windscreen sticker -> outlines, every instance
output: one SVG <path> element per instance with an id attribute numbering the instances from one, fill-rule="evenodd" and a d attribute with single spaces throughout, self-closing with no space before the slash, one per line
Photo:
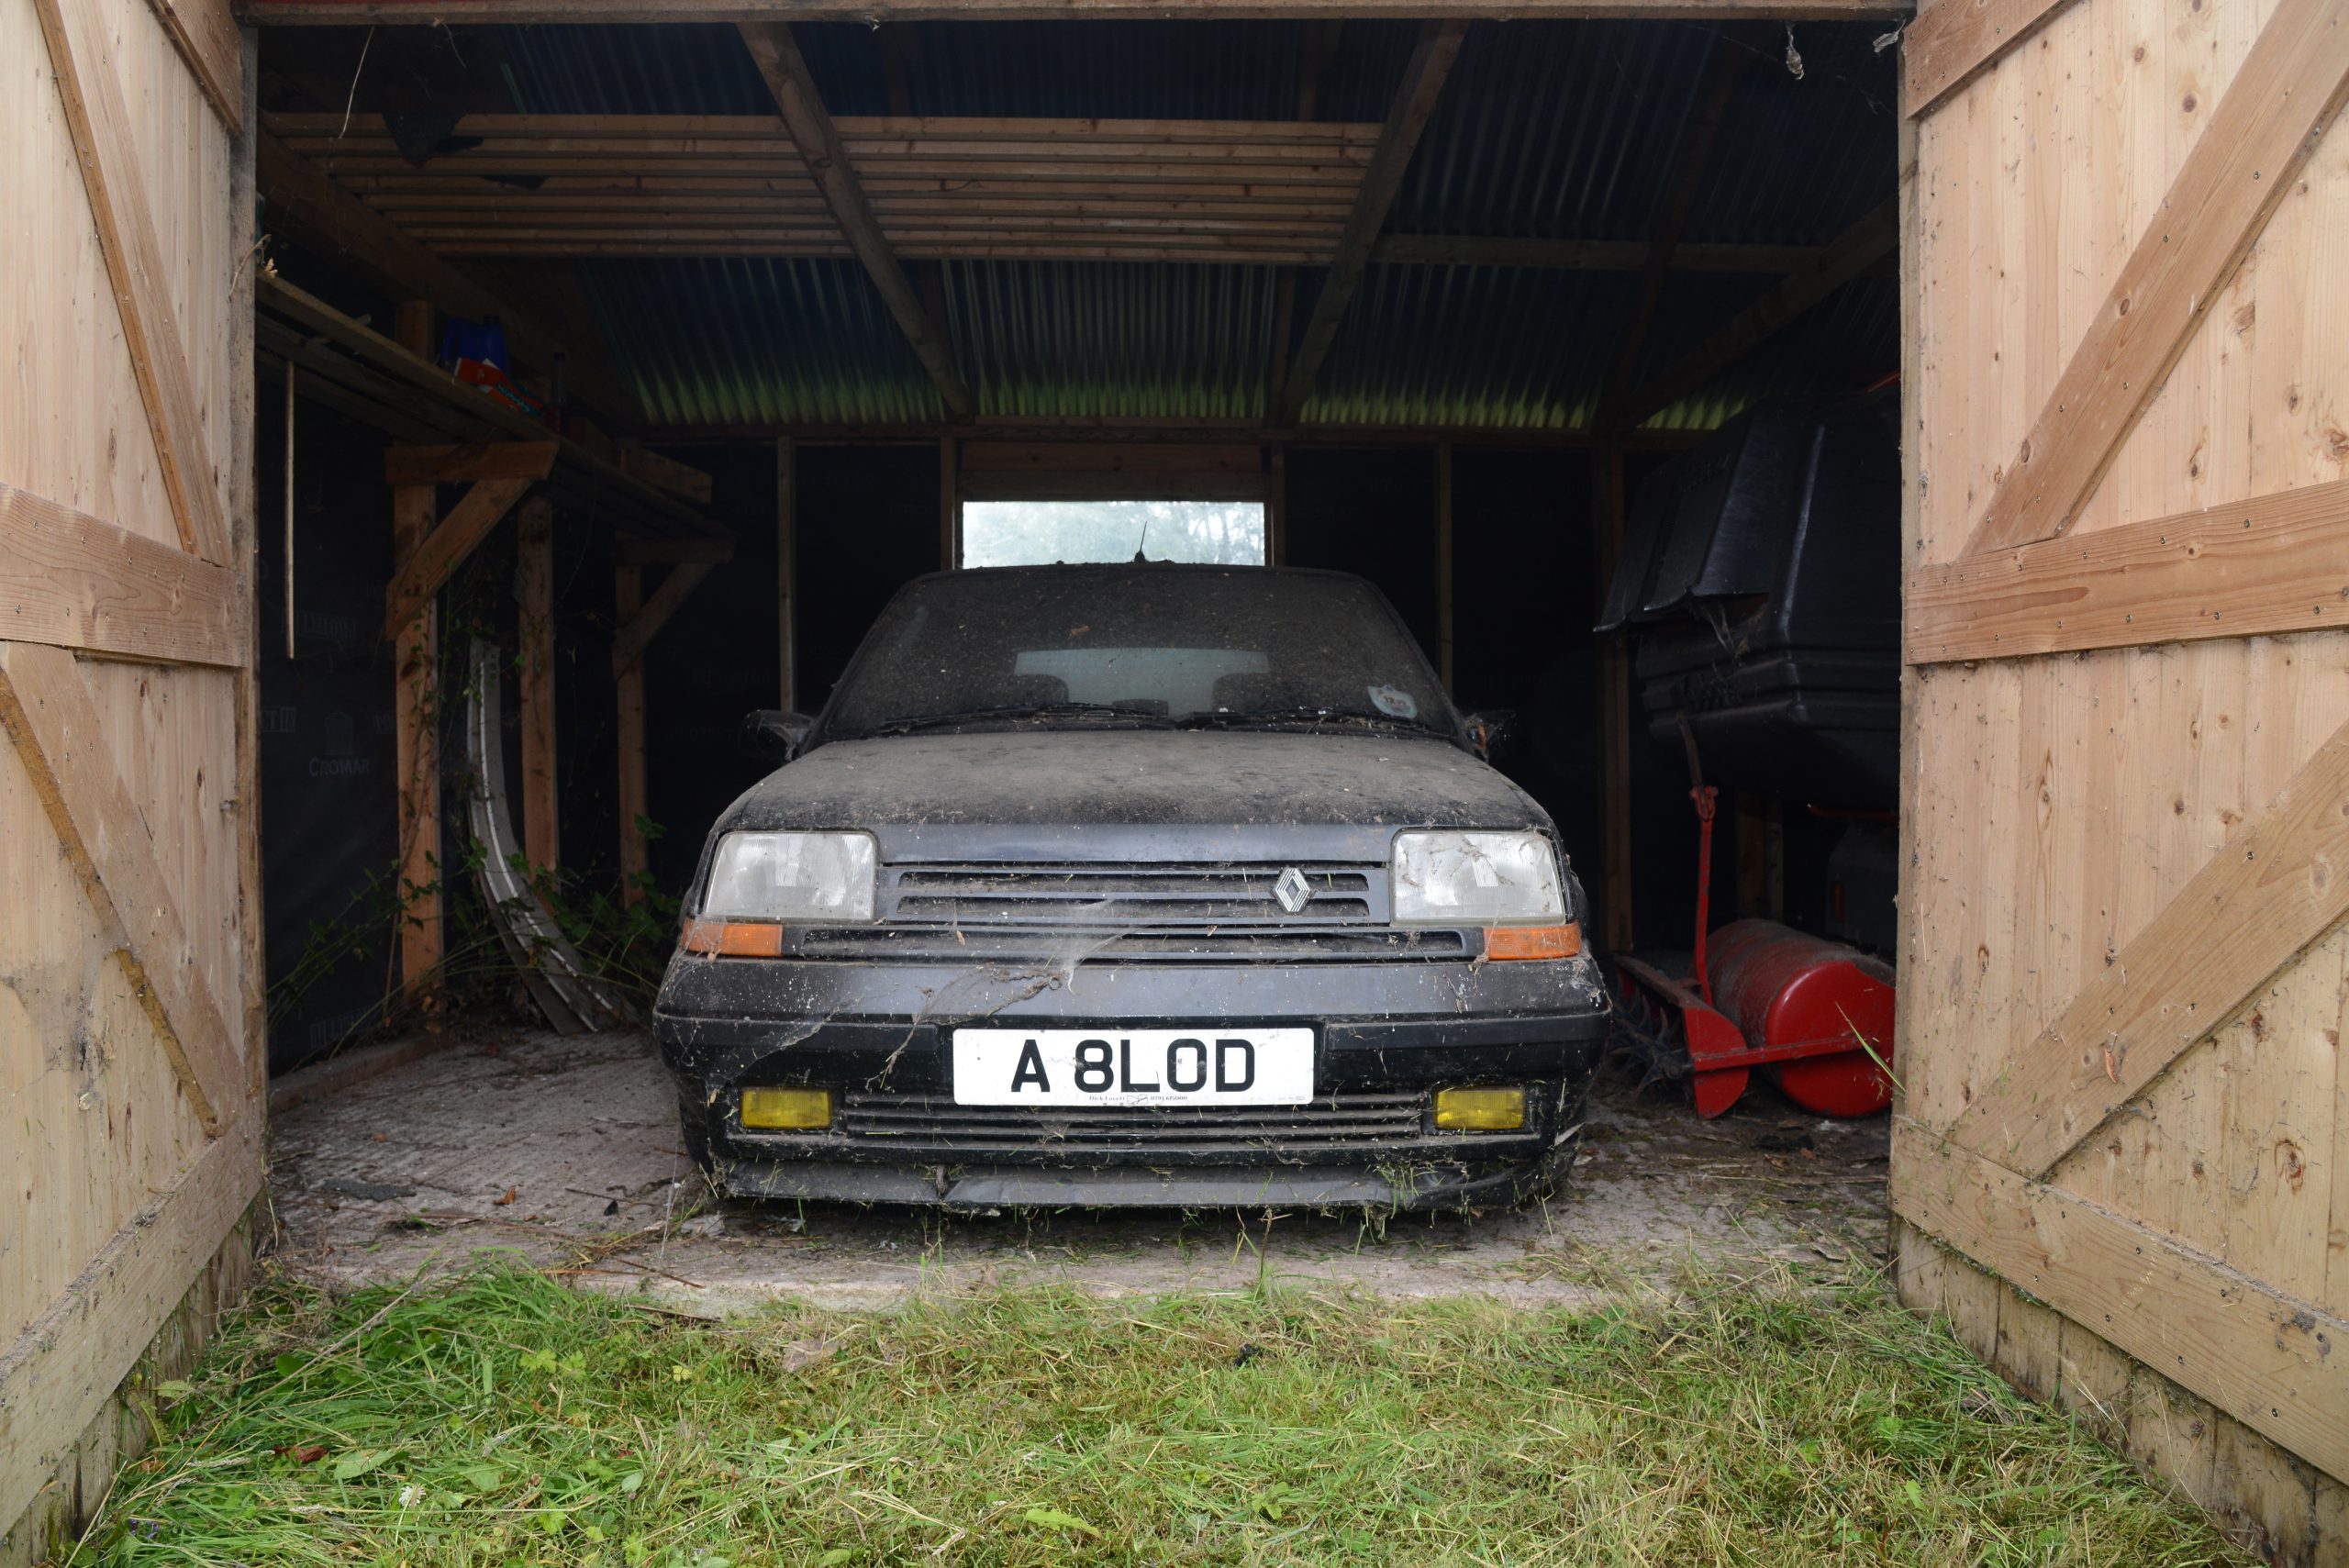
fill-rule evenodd
<path id="1" fill-rule="evenodd" d="M 1366 688 L 1369 698 L 1380 711 L 1389 716 L 1407 720 L 1418 718 L 1419 711 L 1415 699 L 1408 694 L 1391 684 L 1377 684 Z"/>

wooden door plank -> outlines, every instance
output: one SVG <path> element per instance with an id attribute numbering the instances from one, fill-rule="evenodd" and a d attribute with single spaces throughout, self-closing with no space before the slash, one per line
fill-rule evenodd
<path id="1" fill-rule="evenodd" d="M 2216 1029 L 2264 984 L 2349 913 L 2349 724 L 2331 735 L 2258 817 L 2244 826 L 1976 1097 L 1950 1128 L 1953 1140 L 2029 1176 L 2043 1176 L 2188 1049 Z"/>
<path id="2" fill-rule="evenodd" d="M 1995 489 L 1962 554 L 1977 554 L 2059 536 L 2085 506 L 2216 297 L 2251 249 L 2349 92 L 2349 16 L 2336 0 L 2279 0 L 2099 311 L 2073 352 L 2044 406 Z"/>
<path id="3" fill-rule="evenodd" d="M 614 639 L 612 659 L 616 674 L 623 673 L 639 665 L 649 645 L 690 595 L 715 568 L 716 563 L 704 561 L 680 563 L 668 573 L 649 601 L 621 625 Z"/>
<path id="4" fill-rule="evenodd" d="M 2284 1293 L 2121 1214 L 2068 1192 L 2025 1178 L 1901 1117 L 1894 1128 L 1891 1194 L 1895 1211 L 2243 1423 L 2336 1476 L 2349 1476 L 2349 1322 Z"/>
<path id="5" fill-rule="evenodd" d="M 1297 423 L 1353 297 L 1360 288 L 1374 247 L 1464 39 L 1468 23 L 1456 18 L 1427 22 L 1384 125 L 1376 147 L 1282 386 L 1274 423 L 1285 426 Z"/>
<path id="6" fill-rule="evenodd" d="M 935 385 L 950 416 L 968 417 L 975 404 L 953 361 L 943 321 L 936 320 L 910 284 L 863 191 L 843 143 L 825 107 L 786 23 L 745 23 L 739 28 L 740 36 L 849 245 L 864 268 Z"/>
<path id="7" fill-rule="evenodd" d="M 1903 32 L 1901 44 L 1909 117 L 1920 117 L 2051 20 L 2072 0 L 1930 0 Z"/>
<path id="8" fill-rule="evenodd" d="M 170 279 L 150 217 L 150 202 L 118 79 L 103 44 L 106 27 L 92 0 L 34 0 L 70 128 L 135 377 L 151 429 L 160 470 L 183 548 L 216 564 L 228 562 L 229 530 L 188 365 L 187 349 L 173 306 Z"/>
<path id="9" fill-rule="evenodd" d="M 241 622 L 243 605 L 235 573 L 180 550 L 0 482 L 0 638 L 152 662 L 243 667 L 250 654 Z"/>
<path id="10" fill-rule="evenodd" d="M 254 1087 L 241 1062 L 239 1042 L 199 968 L 171 884 L 157 861 L 148 822 L 124 782 L 73 655 L 64 650 L 33 643 L 0 642 L 0 727 L 13 741 L 69 862 L 80 879 L 106 943 L 115 950 L 200 1122 L 214 1139 L 241 1116 Z"/>
<path id="11" fill-rule="evenodd" d="M 1904 603 L 1908 660 L 1920 664 L 2334 628 L 2349 623 L 2349 480 L 2277 493 L 2237 503 L 1925 566 L 1910 575 Z"/>
<path id="12" fill-rule="evenodd" d="M 164 1323 L 249 1207 L 262 1183 L 261 1116 L 247 1113 L 228 1134 L 207 1144 L 194 1162 L 112 1237 L 59 1296 L 0 1353 L 0 1428 L 12 1440 L 0 1445 L 0 1518 L 19 1519 L 88 1430 L 89 1423 L 133 1371 Z"/>
<path id="13" fill-rule="evenodd" d="M 150 0 L 150 4 L 215 112 L 219 116 L 232 137 L 241 134 L 244 115 L 242 83 L 243 49 L 239 28 L 228 0 Z"/>
<path id="14" fill-rule="evenodd" d="M 392 641 L 427 604 L 536 480 L 527 477 L 475 481 L 451 511 L 414 551 L 389 592 L 384 637 Z"/>

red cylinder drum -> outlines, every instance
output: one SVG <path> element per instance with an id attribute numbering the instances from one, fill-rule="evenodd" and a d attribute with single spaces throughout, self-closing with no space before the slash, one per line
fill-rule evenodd
<path id="1" fill-rule="evenodd" d="M 1893 1060 L 1895 986 L 1891 966 L 1849 947 L 1809 936 L 1774 921 L 1749 918 L 1726 925 L 1709 938 L 1708 970 L 1715 1006 L 1739 1028 L 1753 1049 L 1817 1048 L 1815 1052 L 1765 1066 L 1788 1097 L 1808 1110 L 1826 1116 L 1855 1118 L 1887 1109 L 1893 1094 L 1888 1074 L 1857 1042 L 1865 1040 L 1887 1067 Z"/>

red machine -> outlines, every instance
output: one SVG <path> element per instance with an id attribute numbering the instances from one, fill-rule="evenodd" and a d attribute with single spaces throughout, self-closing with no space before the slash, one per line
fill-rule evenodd
<path id="1" fill-rule="evenodd" d="M 1713 788 L 1700 784 L 1693 792 L 1700 825 L 1697 940 L 1690 977 L 1678 979 L 1637 958 L 1618 955 L 1615 961 L 1626 1024 L 1635 1039 L 1684 1051 L 1698 1116 L 1717 1118 L 1736 1103 L 1757 1066 L 1771 1074 L 1787 1095 L 1808 1110 L 1831 1117 L 1858 1118 L 1883 1111 L 1891 1101 L 1895 986 L 1891 967 L 1852 948 L 1809 936 L 1773 920 L 1745 918 L 1708 933 Z"/>

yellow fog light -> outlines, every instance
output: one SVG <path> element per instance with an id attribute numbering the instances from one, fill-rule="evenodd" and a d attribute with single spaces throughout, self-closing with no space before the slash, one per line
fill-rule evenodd
<path id="1" fill-rule="evenodd" d="M 1476 1087 L 1439 1089 L 1435 1097 L 1434 1119 L 1439 1129 L 1453 1130 L 1518 1130 L 1526 1125 L 1525 1090 L 1521 1087 Z"/>
<path id="2" fill-rule="evenodd" d="M 796 1087 L 745 1087 L 740 1094 L 740 1121 L 746 1129 L 806 1130 L 829 1129 L 832 1121 L 831 1095 L 829 1089 Z"/>

